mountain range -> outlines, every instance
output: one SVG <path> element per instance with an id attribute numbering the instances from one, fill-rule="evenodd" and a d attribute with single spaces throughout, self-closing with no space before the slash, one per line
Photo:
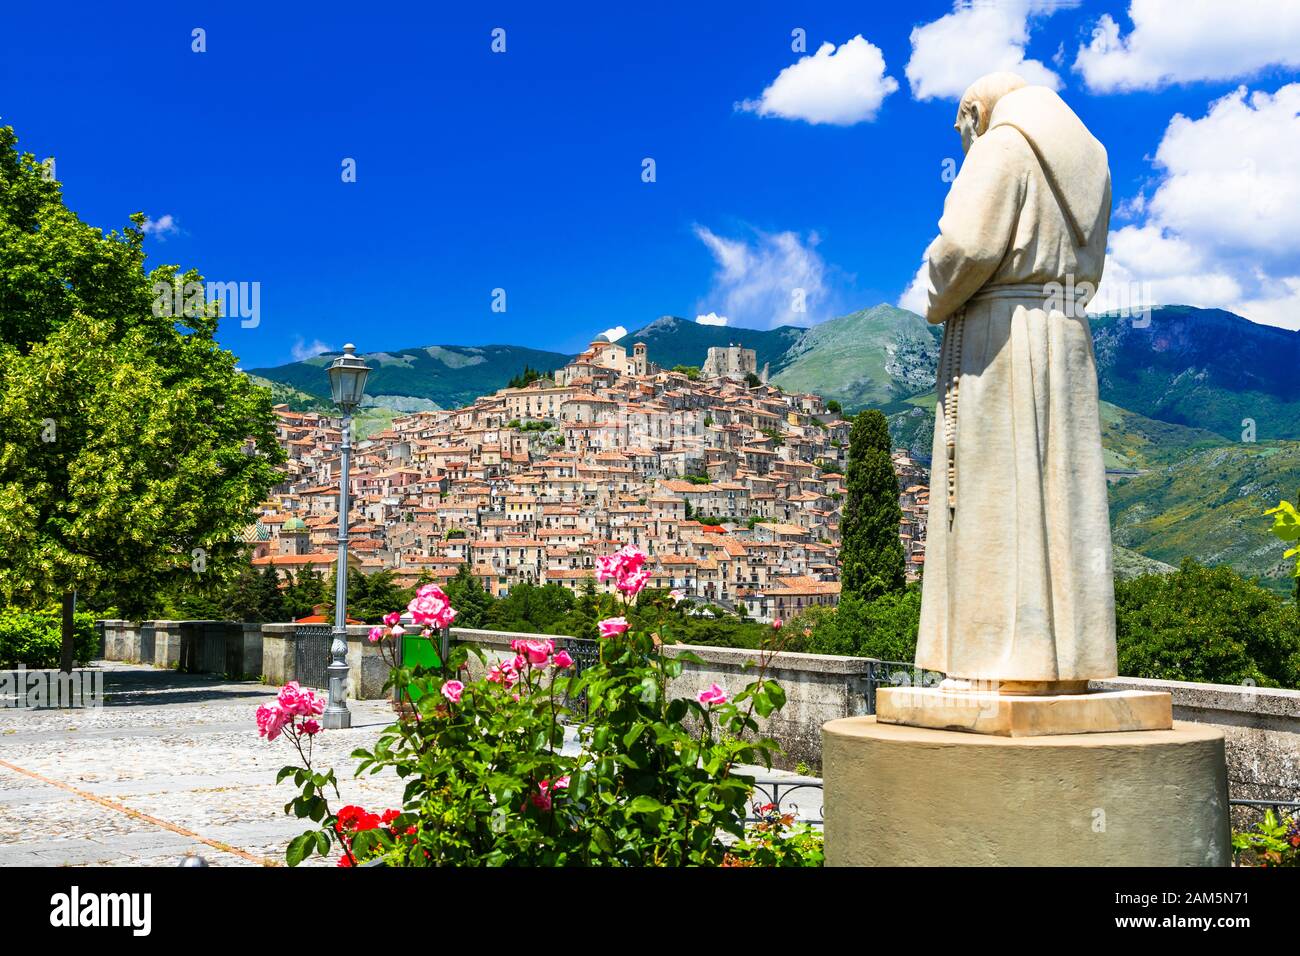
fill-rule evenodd
<path id="1" fill-rule="evenodd" d="M 1174 563 L 1185 555 L 1226 562 L 1284 591 L 1287 569 L 1260 513 L 1283 497 L 1293 501 L 1300 490 L 1300 333 L 1254 323 L 1227 311 L 1174 305 L 1155 308 L 1139 319 L 1111 314 L 1090 316 L 1102 406 L 1103 442 L 1112 479 L 1111 500 L 1116 543 L 1141 560 Z M 755 350 L 759 369 L 768 368 L 771 382 L 787 390 L 815 392 L 841 403 L 846 414 L 871 406 L 885 411 L 896 443 L 927 459 L 934 429 L 935 373 L 942 330 L 913 312 L 883 304 L 805 328 L 789 326 L 760 330 L 707 325 L 665 315 L 619 340 L 625 345 L 645 341 L 650 360 L 664 367 L 703 365 L 709 347 L 735 344 Z M 365 354 L 373 370 L 367 386 L 370 425 L 381 428 L 395 412 L 463 405 L 504 386 L 526 366 L 543 371 L 560 368 L 572 355 L 511 345 L 429 346 Z M 326 367 L 338 353 L 329 353 L 298 362 L 249 372 L 273 388 L 273 396 L 297 409 L 330 407 Z"/>

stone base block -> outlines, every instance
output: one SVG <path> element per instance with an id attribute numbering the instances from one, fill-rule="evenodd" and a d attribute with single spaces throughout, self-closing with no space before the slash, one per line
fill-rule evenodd
<path id="1" fill-rule="evenodd" d="M 877 690 L 876 717 L 880 723 L 1016 737 L 1086 733 L 1107 733 L 1146 730 L 1167 730 L 1173 727 L 1171 695 L 1164 692 L 1131 690 L 1037 696 L 975 691 L 951 691 L 938 687 L 923 688 L 899 687 Z"/>
<path id="2" fill-rule="evenodd" d="M 996 866 L 1229 865 L 1231 856 L 1223 733 L 1207 725 L 1175 722 L 1169 730 L 1017 737 L 940 730 L 881 723 L 873 716 L 832 720 L 823 726 L 826 863 L 838 866 Z"/>

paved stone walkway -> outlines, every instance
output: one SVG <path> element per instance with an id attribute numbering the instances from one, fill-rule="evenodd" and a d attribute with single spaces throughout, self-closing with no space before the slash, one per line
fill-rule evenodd
<path id="1" fill-rule="evenodd" d="M 268 743 L 258 739 L 253 717 L 258 704 L 273 700 L 277 689 L 254 682 L 237 682 L 111 662 L 97 662 L 105 671 L 106 704 L 101 708 L 80 710 L 24 710 L 0 706 L 0 865 L 174 865 L 187 853 L 198 853 L 213 866 L 282 864 L 287 842 L 307 827 L 282 811 L 294 793 L 291 783 L 274 785 L 277 769 L 299 759 L 286 739 Z M 342 802 L 377 809 L 400 806 L 402 783 L 391 773 L 354 778 L 352 749 L 371 745 L 394 717 L 387 702 L 350 701 L 352 729 L 318 734 L 314 761 L 320 768 L 334 767 L 340 783 Z M 821 817 L 821 790 L 805 790 L 792 797 L 805 816 Z M 792 775 L 759 771 L 758 776 L 789 780 Z"/>

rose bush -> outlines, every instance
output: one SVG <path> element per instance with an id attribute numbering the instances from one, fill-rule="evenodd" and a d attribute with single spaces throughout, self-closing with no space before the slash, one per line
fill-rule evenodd
<path id="1" fill-rule="evenodd" d="M 332 817 L 319 792 L 334 779 L 311 770 L 308 751 L 303 768 L 288 768 L 308 804 L 286 807 L 320 824 L 291 843 L 289 863 L 341 843 L 343 866 L 381 856 L 388 865 L 719 865 L 728 857 L 728 841 L 739 841 L 745 859 L 787 859 L 803 845 L 757 856 L 745 851 L 745 815 L 754 780 L 735 771 L 738 764 L 769 763 L 776 742 L 758 736 L 758 721 L 784 705 L 784 691 L 766 676 L 770 649 L 759 655 L 756 679 L 734 695 L 715 684 L 694 698 L 670 697 L 667 687 L 694 655 L 663 656 L 656 633 L 638 633 L 621 617 L 602 620 L 599 662 L 578 674 L 568 653 L 544 638 L 515 640 L 513 658 L 489 663 L 478 648 L 455 644 L 437 667 L 404 667 L 399 652 L 392 652 L 390 685 L 411 714 L 385 730 L 373 748 L 356 750 L 357 774 L 392 771 L 406 782 L 402 810 L 379 816 L 351 807 Z M 629 606 L 650 580 L 643 553 L 631 547 L 598 559 L 598 577 L 610 580 Z M 427 584 L 407 608 L 427 638 L 456 616 L 441 589 Z M 565 724 L 575 716 L 564 702 L 586 697 L 586 720 L 577 726 L 576 752 L 565 753 Z M 394 645 L 404 631 L 397 615 L 389 615 L 370 639 Z M 486 676 L 471 681 L 467 672 L 471 653 L 484 663 Z"/>

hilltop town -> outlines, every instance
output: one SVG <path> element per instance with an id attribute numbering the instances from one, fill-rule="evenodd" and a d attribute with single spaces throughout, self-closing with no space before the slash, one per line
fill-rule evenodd
<path id="1" fill-rule="evenodd" d="M 691 598 L 766 621 L 791 617 L 809 606 L 837 604 L 839 533 L 850 426 L 816 394 L 790 394 L 768 384 L 750 348 L 711 348 L 702 368 L 663 369 L 653 363 L 643 342 L 627 348 L 602 336 L 561 369 L 455 409 L 405 414 L 353 446 L 348 567 L 366 574 L 388 569 L 400 585 L 449 579 L 465 564 L 488 592 L 499 597 L 520 583 L 557 584 L 575 591 L 610 588 L 595 579 L 595 557 L 631 543 L 650 554 L 651 588 L 681 589 Z M 248 534 L 255 565 L 329 575 L 337 559 L 341 420 L 316 412 L 296 412 L 277 405 L 277 438 L 288 454 L 287 475 Z M 900 528 L 909 578 L 916 578 L 923 560 L 928 494 L 928 471 L 903 452 L 893 453 L 903 518 Z"/>

